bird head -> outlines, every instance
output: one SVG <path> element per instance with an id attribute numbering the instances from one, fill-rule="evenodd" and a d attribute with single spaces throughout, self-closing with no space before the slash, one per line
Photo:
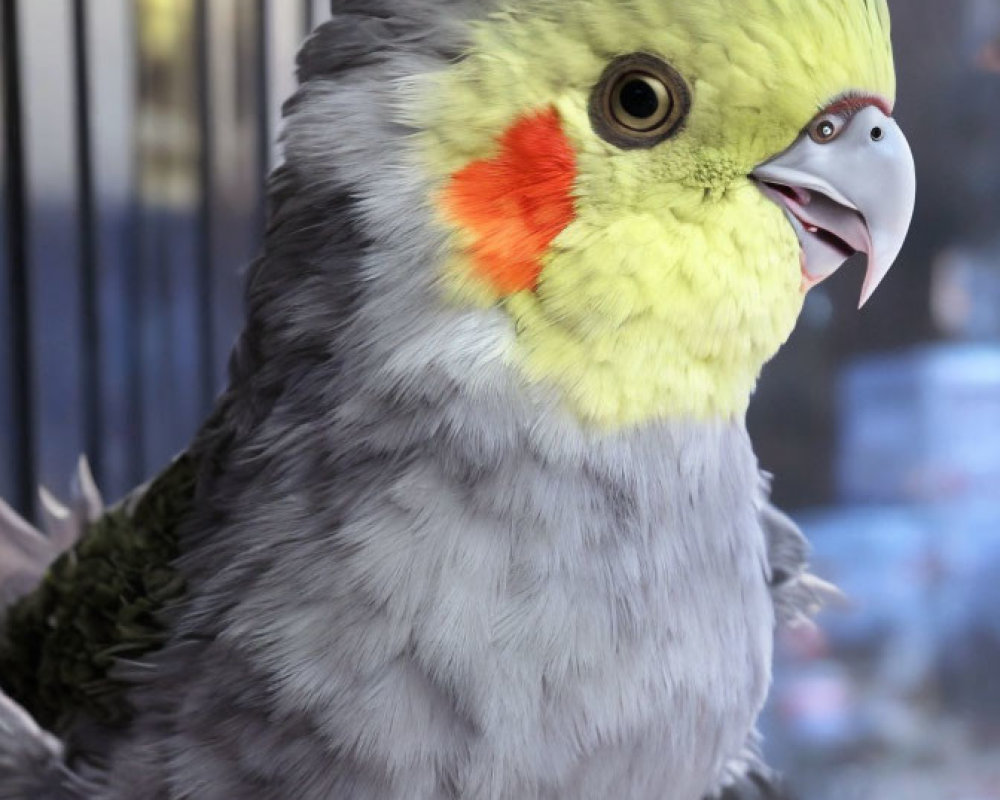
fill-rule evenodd
<path id="1" fill-rule="evenodd" d="M 743 415 L 760 372 L 793 330 L 805 293 L 857 252 L 867 253 L 869 264 L 862 300 L 869 298 L 899 253 L 912 215 L 915 187 L 911 150 L 892 116 L 895 82 L 886 0 L 510 0 L 473 22 L 464 56 L 427 79 L 416 115 L 418 157 L 432 177 L 434 213 L 450 244 L 440 279 L 452 303 L 503 309 L 514 333 L 508 357 L 527 380 L 553 386 L 580 420 L 609 430 L 665 418 L 726 419 Z"/>

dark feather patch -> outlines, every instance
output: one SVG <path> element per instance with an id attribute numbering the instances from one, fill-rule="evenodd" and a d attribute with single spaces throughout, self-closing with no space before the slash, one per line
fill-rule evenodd
<path id="1" fill-rule="evenodd" d="M 0 646 L 0 686 L 44 727 L 62 732 L 80 711 L 104 724 L 121 724 L 129 718 L 123 687 L 108 676 L 117 658 L 136 658 L 160 646 L 164 631 L 157 618 L 158 611 L 183 594 L 184 582 L 170 565 L 178 555 L 176 528 L 193 498 L 194 468 L 188 458 L 181 458 L 151 487 L 131 512 L 123 507 L 110 512 L 92 525 L 83 540 L 51 566 L 41 587 L 10 608 Z"/>

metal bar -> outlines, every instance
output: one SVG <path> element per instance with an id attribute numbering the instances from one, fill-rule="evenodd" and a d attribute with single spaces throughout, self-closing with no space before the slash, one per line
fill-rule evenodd
<path id="1" fill-rule="evenodd" d="M 23 1 L 18 3 L 24 128 L 24 157 L 28 179 L 26 186 L 29 222 L 27 233 L 31 359 L 35 377 L 32 385 L 36 424 L 34 446 L 37 469 L 36 481 L 51 487 L 63 487 L 84 448 L 84 402 L 80 375 L 82 366 L 81 276 L 79 270 L 77 220 L 72 3 Z"/>
<path id="2" fill-rule="evenodd" d="M 271 167 L 270 87 L 269 82 L 270 67 L 269 0 L 257 0 L 256 29 L 257 38 L 256 47 L 256 70 L 255 79 L 257 94 L 257 146 L 258 170 L 261 188 L 257 214 L 259 235 L 263 235 L 266 229 L 267 219 L 267 180 Z"/>
<path id="3" fill-rule="evenodd" d="M 145 284 L 142 265 L 142 244 L 146 222 L 141 200 L 141 147 L 138 118 L 132 126 L 131 137 L 132 178 L 129 233 L 126 247 L 129 267 L 123 272 L 123 285 L 125 300 L 123 309 L 124 353 L 126 368 L 126 402 L 128 421 L 127 475 L 129 484 L 138 483 L 145 479 L 145 460 L 147 448 L 142 378 L 142 332 L 140 323 Z M 134 10 L 130 19 L 131 37 L 137 74 L 135 85 L 135 101 L 137 104 L 143 91 L 142 52 L 140 32 L 141 14 Z"/>
<path id="4" fill-rule="evenodd" d="M 199 331 L 199 382 L 202 410 L 206 413 L 210 410 L 214 401 L 217 383 L 214 350 L 216 331 L 213 272 L 214 268 L 214 216 L 213 212 L 214 182 L 214 152 L 215 142 L 213 133 L 211 99 L 212 74 L 209 53 L 210 31 L 207 0 L 197 0 L 195 10 L 195 36 L 198 96 L 197 101 L 198 127 L 200 146 L 199 169 L 198 270 L 197 282 Z"/>
<path id="5" fill-rule="evenodd" d="M 103 449 L 103 415 L 101 405 L 100 381 L 102 362 L 98 302 L 98 258 L 96 225 L 89 54 L 86 0 L 73 0 L 73 43 L 75 96 L 77 199 L 82 337 L 81 390 L 83 402 L 83 436 L 85 452 L 99 481 L 104 480 Z"/>
<path id="6" fill-rule="evenodd" d="M 12 350 L 12 378 L 10 382 L 14 428 L 11 432 L 15 493 L 14 501 L 22 512 L 28 513 L 34 506 L 34 488 L 36 481 L 36 466 L 33 446 L 35 427 L 29 310 L 29 269 L 27 239 L 28 218 L 27 187 L 25 171 L 20 59 L 17 4 L 12 0 L 5 0 L 2 6 L 2 55 L 5 80 L 4 102 L 4 143 L 7 168 L 5 194 L 8 227 L 9 295 L 9 327 Z"/>
<path id="7" fill-rule="evenodd" d="M 6 152 L 3 146 L 3 132 L 5 128 L 4 104 L 0 101 L 0 442 L 4 443 L 0 458 L 0 497 L 13 499 L 14 475 L 19 471 L 20 465 L 13 462 L 14 455 L 9 445 L 9 436 L 17 424 L 11 407 L 12 397 L 8 387 L 12 385 L 14 373 L 11 359 L 12 351 L 8 326 L 8 310 L 10 306 L 8 260 L 8 221 L 2 193 L 7 184 Z M 6 84 L 2 58 L 0 58 L 0 96 L 6 96 Z"/>
<path id="8" fill-rule="evenodd" d="M 303 23 L 305 35 L 307 35 L 311 33 L 315 25 L 315 16 L 313 2 L 312 0 L 303 0 L 302 4 L 303 8 Z"/>
<path id="9" fill-rule="evenodd" d="M 302 46 L 304 34 L 301 17 L 292 6 L 273 1 L 269 6 L 268 29 L 268 98 L 270 102 L 263 110 L 268 116 L 268 135 L 272 153 L 270 167 L 274 168 L 281 158 L 280 148 L 276 144 L 283 121 L 283 104 L 298 88 L 295 66 L 297 54 Z"/>
<path id="10" fill-rule="evenodd" d="M 86 0 L 91 78 L 89 104 L 91 124 L 95 206 L 95 227 L 99 268 L 97 272 L 101 353 L 100 397 L 103 426 L 103 477 L 100 484 L 106 498 L 120 497 L 142 476 L 130 474 L 129 455 L 132 419 L 128 401 L 129 376 L 127 368 L 126 289 L 128 274 L 136 264 L 129 241 L 134 234 L 135 183 L 133 130 L 135 119 L 135 48 L 133 34 L 134 0 Z"/>
<path id="11" fill-rule="evenodd" d="M 331 0 L 312 0 L 312 20 L 314 28 L 324 21 L 330 18 L 332 11 Z"/>
<path id="12" fill-rule="evenodd" d="M 259 37 L 258 4 L 249 0 L 212 0 L 208 4 L 210 12 L 212 126 L 215 143 L 212 168 L 213 188 L 213 295 L 216 330 L 214 340 L 216 372 L 221 374 L 232 353 L 232 346 L 242 325 L 244 286 L 238 269 L 252 260 L 259 252 L 263 210 L 260 178 L 262 154 L 259 131 L 262 124 L 258 90 L 259 63 L 258 46 Z"/>
<path id="13" fill-rule="evenodd" d="M 127 417 L 126 480 L 128 484 L 138 484 L 146 478 L 145 465 L 147 447 L 143 401 L 142 342 L 140 319 L 145 286 L 143 272 L 140 267 L 142 232 L 146 224 L 139 201 L 131 203 L 128 213 L 130 223 L 126 246 L 130 268 L 123 273 L 123 286 L 125 298 L 123 310 L 123 343 L 126 379 L 125 398 Z"/>

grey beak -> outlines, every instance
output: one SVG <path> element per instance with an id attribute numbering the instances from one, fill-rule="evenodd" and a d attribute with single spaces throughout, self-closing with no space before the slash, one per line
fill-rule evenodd
<path id="1" fill-rule="evenodd" d="M 915 166 L 910 146 L 896 121 L 874 106 L 868 106 L 842 121 L 843 127 L 835 137 L 823 143 L 806 132 L 790 149 L 756 169 L 752 175 L 765 195 L 782 207 L 802 244 L 804 280 L 808 288 L 826 279 L 857 251 L 867 253 L 868 268 L 861 297 L 861 307 L 871 298 L 900 253 L 912 220 L 916 190 Z"/>

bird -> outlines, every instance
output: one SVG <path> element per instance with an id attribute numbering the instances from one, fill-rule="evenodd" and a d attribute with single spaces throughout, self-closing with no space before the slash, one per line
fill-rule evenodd
<path id="1" fill-rule="evenodd" d="M 283 159 L 269 178 L 270 213 L 262 251 L 246 276 L 246 323 L 231 357 L 228 384 L 195 439 L 161 474 L 117 504 L 73 514 L 48 497 L 51 518 L 77 521 L 73 544 L 56 558 L 8 507 L 0 513 L 0 553 L 20 553 L 17 594 L 0 623 L 0 799 L 255 800 L 691 800 L 787 796 L 760 756 L 755 724 L 768 692 L 776 626 L 803 623 L 835 590 L 809 572 L 807 543 L 792 520 L 775 508 L 745 425 L 746 411 L 762 369 L 792 334 L 807 292 L 858 252 L 869 259 L 861 300 L 869 300 L 900 253 L 913 213 L 916 187 L 913 154 L 893 114 L 896 90 L 888 6 L 878 0 L 332 0 L 332 17 L 309 36 L 298 59 L 299 89 L 284 107 Z"/>

